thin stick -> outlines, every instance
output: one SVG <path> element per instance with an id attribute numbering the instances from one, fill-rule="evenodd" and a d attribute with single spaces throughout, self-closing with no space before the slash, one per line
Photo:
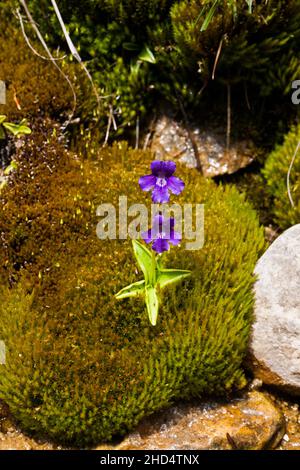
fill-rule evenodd
<path id="1" fill-rule="evenodd" d="M 51 0 L 54 9 L 59 22 L 63 32 L 70 51 L 73 56 L 79 63 L 82 68 L 86 74 L 90 82 L 95 96 L 97 101 L 98 107 L 98 111 L 100 111 L 100 97 L 91 75 L 82 60 L 75 46 L 74 45 L 66 28 L 63 20 L 55 0 Z"/>
<path id="2" fill-rule="evenodd" d="M 150 132 L 148 132 L 145 139 L 143 147 L 143 150 L 146 150 L 149 144 L 149 143 L 151 136 L 152 133 Z"/>
<path id="3" fill-rule="evenodd" d="M 112 107 L 112 121 L 114 130 L 117 131 L 118 127 L 114 116 L 114 111 Z"/>
<path id="4" fill-rule="evenodd" d="M 63 57 L 54 58 L 50 58 L 42 55 L 34 48 L 30 42 L 25 30 L 23 19 L 20 13 L 19 9 L 16 10 L 16 11 L 20 24 L 22 33 L 25 40 L 28 46 L 32 51 L 32 52 L 40 58 L 48 61 L 55 60 L 57 61 L 65 59 L 67 56 L 68 55 L 61 56 Z"/>
<path id="5" fill-rule="evenodd" d="M 177 96 L 181 110 L 182 113 L 184 118 L 186 129 L 188 133 L 189 138 L 192 145 L 196 161 L 196 166 L 198 170 L 201 174 L 203 174 L 203 170 L 197 145 L 197 144 L 193 135 L 189 127 L 188 118 L 186 113 L 182 102 L 180 98 Z"/>
<path id="6" fill-rule="evenodd" d="M 287 178 L 287 186 L 288 196 L 291 204 L 294 209 L 295 206 L 291 192 L 290 183 L 290 178 L 292 169 L 297 155 L 300 147 L 300 140 L 298 143 L 294 154 L 288 171 Z"/>
<path id="7" fill-rule="evenodd" d="M 248 91 L 246 82 L 244 82 L 244 86 L 245 96 L 246 103 L 249 110 L 250 112 L 251 110 L 251 108 L 248 95 Z"/>
<path id="8" fill-rule="evenodd" d="M 228 152 L 230 147 L 231 129 L 231 87 L 229 83 L 227 83 L 227 123 L 226 142 L 226 149 Z"/>
<path id="9" fill-rule="evenodd" d="M 204 91 L 208 84 L 208 80 L 206 80 L 201 88 L 197 93 L 197 97 L 200 97 Z"/>
<path id="10" fill-rule="evenodd" d="M 73 107 L 71 113 L 67 122 L 64 129 L 69 125 L 72 120 L 75 113 L 76 108 L 77 104 L 77 98 L 75 90 L 73 85 L 70 79 L 63 71 L 58 65 L 54 59 L 44 39 L 31 15 L 26 3 L 25 0 L 19 0 L 24 9 L 28 19 L 37 36 L 50 59 L 59 72 L 64 78 L 67 82 L 72 92 L 73 96 Z"/>
<path id="11" fill-rule="evenodd" d="M 154 131 L 154 125 L 156 121 L 156 112 L 151 120 L 149 127 L 149 131 L 146 136 L 143 146 L 143 150 L 146 150 L 149 144 L 151 138 Z"/>
<path id="12" fill-rule="evenodd" d="M 110 131 L 113 120 L 112 115 L 113 117 L 113 109 L 111 105 L 110 106 L 110 111 L 109 115 L 107 128 L 105 138 L 103 145 L 104 148 L 107 145 L 110 133 Z"/>
<path id="13" fill-rule="evenodd" d="M 215 59 L 213 69 L 212 76 L 212 80 L 216 79 L 215 78 L 215 76 L 216 68 L 218 63 L 222 48 L 224 39 L 224 36 L 223 36 L 219 44 L 219 45 Z"/>
<path id="14" fill-rule="evenodd" d="M 136 123 L 136 138 L 135 149 L 138 149 L 139 147 L 139 135 L 140 131 L 139 120 L 139 116 L 137 116 Z"/>
<path id="15" fill-rule="evenodd" d="M 17 92 L 14 86 L 13 87 L 13 98 L 17 108 L 19 111 L 23 109 L 22 108 L 17 96 Z"/>

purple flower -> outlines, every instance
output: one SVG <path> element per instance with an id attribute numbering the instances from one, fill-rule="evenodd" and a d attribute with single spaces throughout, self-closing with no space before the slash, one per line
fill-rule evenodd
<path id="1" fill-rule="evenodd" d="M 165 203 L 169 202 L 170 197 L 169 192 L 170 191 L 174 194 L 179 195 L 183 190 L 185 185 L 183 181 L 173 175 L 176 169 L 176 164 L 171 161 L 153 161 L 151 164 L 151 168 L 152 174 L 150 175 L 142 176 L 139 180 L 139 185 L 143 191 L 148 191 L 152 190 L 152 201 L 155 203 Z"/>
<path id="2" fill-rule="evenodd" d="M 146 243 L 152 243 L 153 241 L 152 249 L 158 253 L 161 253 L 169 250 L 169 244 L 176 245 L 180 243 L 181 239 L 181 235 L 174 230 L 175 220 L 174 218 L 165 219 L 162 214 L 157 214 L 154 218 L 152 228 L 146 232 L 141 233 L 142 237 Z"/>

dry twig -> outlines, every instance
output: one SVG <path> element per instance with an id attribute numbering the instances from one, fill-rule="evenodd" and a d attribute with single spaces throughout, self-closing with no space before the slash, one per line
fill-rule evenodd
<path id="1" fill-rule="evenodd" d="M 290 179 L 292 168 L 293 168 L 296 157 L 300 148 L 300 140 L 298 143 L 292 159 L 288 172 L 287 177 L 287 190 L 289 199 L 292 206 L 294 209 L 295 205 L 291 192 L 290 183 Z"/>

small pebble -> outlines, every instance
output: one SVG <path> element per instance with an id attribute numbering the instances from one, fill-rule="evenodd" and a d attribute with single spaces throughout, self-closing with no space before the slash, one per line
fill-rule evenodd
<path id="1" fill-rule="evenodd" d="M 261 380 L 257 378 L 256 378 L 250 383 L 249 388 L 251 390 L 257 390 L 261 388 L 263 384 L 262 380 Z"/>

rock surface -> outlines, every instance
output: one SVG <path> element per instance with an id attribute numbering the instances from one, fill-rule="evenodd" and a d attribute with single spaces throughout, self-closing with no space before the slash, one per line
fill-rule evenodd
<path id="1" fill-rule="evenodd" d="M 270 397 L 278 408 L 281 410 L 285 417 L 286 423 L 286 431 L 280 444 L 277 450 L 300 450 L 300 416 L 299 405 L 296 397 L 294 397 L 295 401 L 293 402 L 289 400 L 288 402 L 280 397 L 270 395 Z"/>
<path id="2" fill-rule="evenodd" d="M 150 450 L 154 449 L 187 450 L 258 449 L 275 448 L 281 440 L 285 432 L 285 421 L 283 416 L 265 395 L 257 391 L 252 391 L 243 397 L 226 403 L 211 402 L 200 405 L 179 405 L 142 421 L 135 432 L 129 435 L 116 449 L 121 450 Z"/>
<path id="3" fill-rule="evenodd" d="M 228 173 L 229 175 L 250 164 L 254 159 L 252 146 L 246 141 L 241 141 L 237 143 L 233 143 L 227 151 L 226 146 L 226 131 L 223 129 L 207 130 L 192 126 L 187 129 L 183 124 L 167 116 L 163 116 L 156 122 L 151 147 L 155 154 L 157 159 L 163 159 L 168 158 L 180 161 L 191 167 L 197 167 L 197 157 L 199 158 L 203 172 L 206 177 L 211 177 Z M 196 157 L 194 147 L 198 148 Z"/>
<path id="4" fill-rule="evenodd" d="M 285 391 L 300 395 L 300 224 L 289 229 L 276 239 L 259 261 L 256 267 L 255 272 L 258 277 L 255 288 L 256 301 L 255 312 L 256 318 L 253 328 L 250 348 L 249 363 L 256 377 L 260 379 L 266 384 L 278 386 Z"/>
<path id="5" fill-rule="evenodd" d="M 269 439 L 269 445 L 273 447 L 280 441 L 280 436 L 284 435 L 277 450 L 300 450 L 300 416 L 299 405 L 294 401 L 288 403 L 281 398 L 270 393 L 259 393 L 262 408 L 258 407 L 254 413 L 258 414 L 258 418 L 265 416 L 265 427 L 267 428 L 270 422 L 272 428 L 265 433 L 268 440 L 267 433 L 274 436 L 273 444 Z M 8 407 L 0 401 L 0 450 L 64 450 L 64 448 L 56 445 L 49 440 L 43 440 L 28 436 L 21 432 L 11 419 Z M 245 418 L 244 425 L 250 426 L 249 415 L 253 407 L 253 393 L 251 401 L 245 402 L 246 409 L 244 409 Z M 106 444 L 97 446 L 97 450 L 111 450 L 113 447 Z M 121 449 L 129 444 L 128 437 L 117 448 Z M 285 422 L 281 417 L 280 412 L 276 411 L 277 407 L 284 414 L 287 426 L 285 431 Z M 238 441 L 236 434 L 240 434 L 240 430 L 232 434 L 232 438 Z M 228 439 L 224 440 L 224 436 L 221 437 L 226 446 L 228 446 Z M 178 421 L 178 417 L 173 412 L 174 420 Z M 211 413 L 211 411 L 206 404 L 207 413 Z M 269 416 L 270 413 L 275 417 L 270 420 Z M 270 406 L 270 402 L 274 404 L 275 409 Z M 179 410 L 185 407 L 175 407 Z M 252 420 L 256 429 L 257 424 Z M 135 436 L 131 433 L 130 439 Z M 194 442 L 194 437 L 192 436 L 192 442 Z M 179 436 L 182 434 L 176 432 Z M 137 440 L 137 434 L 134 439 Z M 234 413 L 234 409 L 230 412 Z M 167 416 L 165 411 L 164 416 Z M 221 423 L 224 423 L 222 418 Z M 227 413 L 225 409 L 224 413 Z"/>
<path id="6" fill-rule="evenodd" d="M 49 442 L 45 440 L 38 440 L 24 434 L 20 431 L 12 419 L 8 408 L 6 404 L 0 399 L 0 451 L 5 450 L 55 450 L 53 449 L 59 450 L 60 448 Z"/>

